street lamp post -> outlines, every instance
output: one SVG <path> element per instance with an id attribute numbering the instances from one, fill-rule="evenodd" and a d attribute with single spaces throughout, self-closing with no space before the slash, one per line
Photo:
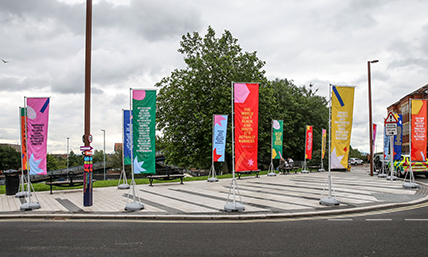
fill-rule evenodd
<path id="1" fill-rule="evenodd" d="M 380 62 L 377 60 L 367 61 L 368 69 L 368 90 L 369 110 L 369 137 L 370 157 L 370 176 L 373 176 L 373 130 L 372 113 L 372 109 L 371 90 L 371 75 L 370 64 Z"/>
<path id="2" fill-rule="evenodd" d="M 104 180 L 106 180 L 106 172 L 105 157 L 105 130 L 103 129 L 100 130 L 103 131 L 103 136 L 104 140 L 103 147 L 104 163 Z"/>

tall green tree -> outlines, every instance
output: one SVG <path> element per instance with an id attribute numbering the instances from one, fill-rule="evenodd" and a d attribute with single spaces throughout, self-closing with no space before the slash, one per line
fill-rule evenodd
<path id="1" fill-rule="evenodd" d="M 0 146 L 0 170 L 16 169 L 16 170 L 20 169 L 21 165 L 21 162 L 20 153 L 13 148 L 7 145 L 3 146 Z"/>
<path id="2" fill-rule="evenodd" d="M 313 151 L 321 149 L 321 143 L 322 129 L 328 129 L 328 119 L 329 111 L 327 106 L 328 102 L 326 98 L 315 94 L 319 91 L 312 86 L 314 85 L 304 86 L 296 86 L 291 80 L 283 79 L 276 79 L 269 82 L 273 89 L 276 100 L 276 107 L 277 109 L 275 119 L 284 120 L 284 157 L 288 156 L 298 160 L 304 160 L 305 135 L 306 125 L 313 125 Z"/>
<path id="3" fill-rule="evenodd" d="M 258 58 L 255 52 L 244 52 L 230 32 L 226 30 L 220 38 L 216 38 L 214 29 L 209 27 L 204 39 L 197 32 L 189 33 L 183 36 L 178 51 L 184 55 L 184 61 L 187 68 L 174 70 L 169 77 L 163 78 L 156 86 L 160 88 L 157 100 L 157 127 L 163 132 L 164 138 L 161 142 L 164 153 L 168 162 L 185 167 L 207 168 L 211 165 L 212 129 L 213 114 L 229 114 L 227 142 L 231 141 L 231 82 L 260 82 L 260 112 L 264 112 L 272 100 L 273 93 L 270 88 L 266 86 L 267 82 L 263 68 L 266 63 Z M 226 161 L 231 163 L 231 143 L 226 145 Z M 261 141 L 266 140 L 267 132 L 262 130 L 259 136 Z"/>

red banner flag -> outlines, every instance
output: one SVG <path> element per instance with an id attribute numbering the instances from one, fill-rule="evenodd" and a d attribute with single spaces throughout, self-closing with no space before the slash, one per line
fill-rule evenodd
<path id="1" fill-rule="evenodd" d="M 313 137 L 313 127 L 311 126 L 306 126 L 306 134 L 305 153 L 306 159 L 312 159 L 312 155 Z"/>
<path id="2" fill-rule="evenodd" d="M 411 100 L 411 161 L 426 161 L 427 138 L 426 133 L 427 135 L 427 104 L 426 100 Z"/>
<path id="3" fill-rule="evenodd" d="M 234 108 L 235 114 L 234 118 L 235 124 L 235 172 L 244 171 L 257 170 L 258 129 L 259 84 L 239 83 L 234 83 Z"/>

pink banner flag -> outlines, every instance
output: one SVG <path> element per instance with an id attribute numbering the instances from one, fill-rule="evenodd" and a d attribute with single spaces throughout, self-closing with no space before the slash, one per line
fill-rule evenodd
<path id="1" fill-rule="evenodd" d="M 47 139 L 49 112 L 49 98 L 27 98 L 27 149 L 29 158 L 30 170 L 30 175 L 46 175 L 47 173 L 46 163 L 47 155 Z"/>

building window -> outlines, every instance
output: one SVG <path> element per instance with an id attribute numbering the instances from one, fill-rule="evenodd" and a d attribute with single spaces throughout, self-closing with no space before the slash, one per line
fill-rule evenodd
<path id="1" fill-rule="evenodd" d="M 409 112 L 409 108 L 407 107 L 409 107 L 408 103 L 403 103 L 401 106 L 400 111 L 402 115 L 403 113 L 403 115 L 408 113 Z"/>

